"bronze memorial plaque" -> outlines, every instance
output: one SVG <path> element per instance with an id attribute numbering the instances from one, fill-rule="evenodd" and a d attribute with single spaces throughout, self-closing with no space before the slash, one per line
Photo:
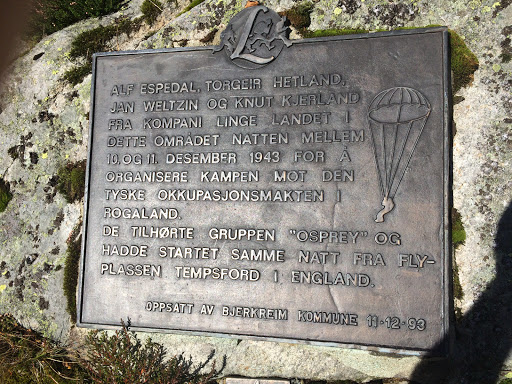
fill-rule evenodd
<path id="1" fill-rule="evenodd" d="M 299 40 L 288 40 L 286 20 L 265 6 L 255 6 L 238 13 L 226 28 L 219 46 L 96 54 L 93 61 L 91 124 L 78 317 L 78 325 L 101 328 L 117 326 L 129 317 L 134 329 L 207 335 L 261 338 L 268 340 L 366 348 L 415 354 L 445 350 L 442 342 L 448 332 L 450 259 L 448 219 L 450 168 L 448 33 L 440 28 Z"/>

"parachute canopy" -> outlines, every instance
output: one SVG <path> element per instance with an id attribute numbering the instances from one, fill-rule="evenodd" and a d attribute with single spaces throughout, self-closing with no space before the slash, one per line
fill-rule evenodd
<path id="1" fill-rule="evenodd" d="M 412 121 L 419 120 L 427 116 L 430 112 L 430 105 L 424 96 L 416 90 L 409 88 L 400 87 L 389 89 L 380 93 L 373 101 L 369 109 L 369 118 L 378 123 L 385 123 L 389 124 L 402 123 L 408 123 Z"/>

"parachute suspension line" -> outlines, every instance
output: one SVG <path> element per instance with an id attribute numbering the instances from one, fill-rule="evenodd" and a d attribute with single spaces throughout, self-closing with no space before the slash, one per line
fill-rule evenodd
<path id="1" fill-rule="evenodd" d="M 399 90 L 403 89 L 400 87 L 396 87 L 398 88 L 395 88 L 391 94 L 390 98 L 389 99 L 389 103 L 390 105 L 397 104 L 392 102 L 393 98 L 398 90 Z"/>
<path id="2" fill-rule="evenodd" d="M 400 105 L 397 111 L 396 121 L 394 133 L 392 153 L 391 154 L 391 164 L 389 168 L 389 176 L 390 184 L 388 187 L 389 196 L 393 197 L 395 195 L 390 193 L 394 183 L 394 178 L 400 163 L 401 154 L 395 163 L 395 167 L 393 167 L 393 162 L 395 154 L 396 142 L 400 125 L 401 119 L 402 109 L 402 105 Z M 401 93 L 400 98 L 402 101 L 404 94 L 404 89 L 400 88 Z M 410 130 L 410 125 L 409 128 Z M 403 152 L 403 147 L 402 150 Z"/>
<path id="3" fill-rule="evenodd" d="M 408 165 L 411 159 L 417 144 L 428 119 L 430 112 L 431 111 L 429 111 L 422 120 L 422 124 L 417 137 L 415 141 L 408 159 L 403 170 L 397 185 L 396 184 L 395 193 L 402 180 L 408 167 Z M 411 126 L 412 124 L 414 122 L 411 122 Z"/>
<path id="4" fill-rule="evenodd" d="M 397 134 L 399 128 L 399 124 L 396 124 L 395 127 L 393 136 L 393 145 L 391 154 L 390 159 L 390 163 L 388 169 L 389 169 L 388 182 L 387 190 L 388 192 L 388 196 L 392 196 L 390 193 L 391 189 L 392 189 L 394 177 L 393 172 L 393 167 L 396 144 Z M 395 164 L 396 164 L 396 168 L 398 168 L 399 162 L 398 160 Z"/>
<path id="5" fill-rule="evenodd" d="M 413 121 L 410 121 L 408 125 L 406 135 L 402 143 L 398 157 L 397 161 L 397 165 L 392 176 L 391 176 L 393 180 L 394 180 L 398 171 L 400 162 L 403 155 L 404 150 L 410 133 L 412 129 Z M 390 191 L 390 196 L 394 197 L 395 194 L 401 181 L 401 178 L 398 184 L 393 184 L 395 185 L 394 192 Z"/>
<path id="6" fill-rule="evenodd" d="M 377 154 L 377 145 L 376 138 L 373 133 L 372 125 L 370 122 L 369 124 L 371 139 L 373 144 L 372 149 L 373 149 L 374 159 L 376 167 L 379 180 L 379 183 L 381 191 L 381 195 L 382 197 L 386 196 L 386 192 L 384 186 L 382 178 L 382 173 L 379 164 Z M 387 92 L 384 90 L 377 95 L 372 103 L 372 104 L 379 105 L 386 96 Z M 382 126 L 383 129 L 383 125 L 381 122 Z"/>
<path id="7" fill-rule="evenodd" d="M 381 136 L 382 140 L 382 147 L 383 149 L 382 154 L 384 166 L 385 186 L 386 186 L 385 193 L 386 194 L 382 196 L 384 197 L 388 197 L 389 193 L 389 189 L 387 173 L 387 160 L 386 151 L 385 138 L 385 134 L 384 130 L 385 124 L 381 124 L 382 130 Z"/>
<path id="8" fill-rule="evenodd" d="M 391 190 L 393 186 L 393 182 L 394 178 L 392 176 L 393 171 L 394 155 L 395 151 L 397 134 L 401 121 L 402 105 L 400 105 L 397 111 L 396 123 L 394 127 L 393 138 L 392 143 L 391 156 L 387 159 L 387 152 L 384 146 L 384 150 L 386 175 L 386 192 L 385 197 L 391 197 Z M 404 88 L 398 87 L 393 91 L 389 100 L 392 105 L 391 101 L 399 91 L 400 94 L 399 99 L 403 101 L 404 93 Z M 399 163 L 397 161 L 396 166 L 398 167 Z"/>
<path id="9" fill-rule="evenodd" d="M 377 95 L 372 103 L 372 104 L 379 105 L 382 101 L 386 95 L 386 91 L 382 91 L 381 93 Z"/>
<path id="10" fill-rule="evenodd" d="M 374 154 L 374 159 L 377 171 L 381 192 L 381 196 L 385 196 L 384 186 L 383 186 L 381 174 L 380 169 L 377 158 L 376 143 L 375 138 L 373 134 L 372 124 L 370 122 L 369 124 L 369 128 L 371 137 L 373 154 Z"/>
<path id="11" fill-rule="evenodd" d="M 384 162 L 384 173 L 386 185 L 386 189 L 384 189 L 384 184 L 382 178 L 382 173 L 380 169 L 376 154 L 376 145 L 372 132 L 372 138 L 374 150 L 374 155 L 376 164 L 377 172 L 379 176 L 379 181 L 381 189 L 382 199 L 383 197 L 382 204 L 383 209 L 378 212 L 376 217 L 375 222 L 379 223 L 384 221 L 384 215 L 389 212 L 394 208 L 394 203 L 392 198 L 388 198 L 389 194 L 389 189 L 387 177 L 386 160 L 385 142 L 384 133 L 384 123 L 380 123 L 381 132 L 382 138 L 381 142 L 383 147 L 382 154 Z M 371 133 L 372 131 L 371 127 L 370 129 Z"/>
<path id="12" fill-rule="evenodd" d="M 399 123 L 400 125 L 401 120 L 401 116 L 402 110 L 403 105 L 400 105 L 397 112 L 397 118 L 396 123 L 397 121 L 397 128 Z M 404 93 L 402 88 L 400 88 L 401 94 L 401 95 L 400 99 L 403 100 L 403 93 Z"/>
<path id="13" fill-rule="evenodd" d="M 393 145 L 391 154 L 390 158 L 391 162 L 389 168 L 388 183 L 387 188 L 388 194 L 387 196 L 393 197 L 395 194 L 391 195 L 391 191 L 393 184 L 394 178 L 400 162 L 400 156 L 396 162 L 396 167 L 393 173 L 393 166 L 396 146 L 399 127 L 400 126 L 402 110 L 402 105 L 398 108 L 395 127 L 393 134 Z M 404 89 L 400 88 L 400 98 L 402 101 L 404 94 Z M 409 130 L 411 128 L 409 125 Z M 403 147 L 402 150 L 403 152 Z"/>

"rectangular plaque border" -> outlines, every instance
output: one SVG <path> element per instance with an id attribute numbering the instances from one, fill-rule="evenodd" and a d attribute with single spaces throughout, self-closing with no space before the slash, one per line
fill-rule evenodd
<path id="1" fill-rule="evenodd" d="M 444 116 L 445 131 L 444 144 L 444 175 L 445 179 L 444 206 L 444 246 L 445 258 L 443 286 L 444 294 L 443 316 L 444 322 L 444 334 L 441 339 L 445 342 L 440 346 L 439 353 L 445 356 L 449 356 L 454 349 L 454 334 L 452 325 L 455 323 L 454 313 L 453 290 L 453 272 L 452 268 L 453 262 L 452 229 L 451 211 L 453 208 L 453 195 L 452 191 L 453 179 L 453 132 L 452 128 L 453 116 L 453 112 L 451 68 L 450 34 L 448 28 L 444 28 L 443 34 L 444 88 L 445 95 Z"/>
<path id="2" fill-rule="evenodd" d="M 453 167 L 452 162 L 452 94 L 450 60 L 450 36 L 447 27 L 430 27 L 414 29 L 312 38 L 307 39 L 293 40 L 294 45 L 344 40 L 352 40 L 378 38 L 433 33 L 442 33 L 443 89 L 444 99 L 443 112 L 444 134 L 443 162 L 444 182 L 443 215 L 443 224 L 444 256 L 440 262 L 444 263 L 441 269 L 443 276 L 442 280 L 443 300 L 441 308 L 441 314 L 443 318 L 439 344 L 433 349 L 397 348 L 374 344 L 365 344 L 319 341 L 307 339 L 285 338 L 244 334 L 198 331 L 187 331 L 168 328 L 146 327 L 129 327 L 135 331 L 176 334 L 188 336 L 198 336 L 245 339 L 250 340 L 278 342 L 326 347 L 337 347 L 348 348 L 409 356 L 448 356 L 453 349 L 453 293 L 451 223 L 450 211 L 453 203 L 452 188 Z M 91 175 L 92 144 L 95 106 L 96 68 L 98 58 L 108 56 L 118 56 L 211 50 L 212 46 L 167 48 L 94 53 L 92 60 L 91 97 L 89 116 L 89 132 L 88 143 L 83 216 L 82 225 L 82 239 L 78 281 L 76 326 L 85 328 L 103 330 L 119 330 L 121 325 L 110 323 L 91 323 L 82 321 L 82 304 L 84 300 L 84 284 L 83 273 L 85 266 L 85 247 L 87 239 L 87 230 L 89 202 L 88 194 Z"/>

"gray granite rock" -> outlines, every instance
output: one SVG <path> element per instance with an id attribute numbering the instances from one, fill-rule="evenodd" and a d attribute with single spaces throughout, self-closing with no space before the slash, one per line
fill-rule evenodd
<path id="1" fill-rule="evenodd" d="M 225 375 L 333 380 L 349 379 L 364 382 L 379 378 L 411 378 L 426 382 L 463 382 L 461 378 L 482 376 L 481 383 L 497 379 L 499 371 L 512 370 L 510 320 L 511 297 L 506 288 L 511 280 L 511 250 L 505 234 L 511 219 L 510 206 L 512 199 L 512 64 L 503 54 L 510 53 L 512 7 L 506 2 L 471 0 L 439 1 L 319 0 L 314 2 L 311 29 L 359 28 L 371 30 L 443 24 L 458 33 L 481 63 L 471 84 L 458 92 L 453 111 L 456 132 L 453 142 L 453 204 L 461 215 L 467 238 L 455 253 L 463 296 L 454 303 L 461 313 L 455 347 L 459 357 L 453 360 L 451 378 L 434 376 L 444 370 L 433 362 L 428 364 L 416 357 L 379 354 L 367 351 L 247 340 L 160 334 L 152 334 L 153 339 L 164 344 L 171 354 L 183 352 L 198 361 L 203 360 L 215 349 L 218 363 L 226 356 Z M 56 171 L 67 163 L 85 159 L 87 151 L 90 75 L 74 87 L 62 80 L 63 73 L 74 65 L 69 58 L 70 43 L 79 32 L 99 26 L 112 24 L 121 13 L 102 18 L 84 21 L 46 37 L 12 64 L 4 76 L 0 93 L 0 174 L 10 185 L 13 198 L 4 212 L 0 214 L 0 312 L 13 314 L 24 324 L 62 341 L 81 336 L 87 331 L 75 329 L 65 308 L 65 298 L 62 290 L 63 268 L 68 238 L 75 226 L 81 222 L 82 202 L 69 204 L 55 188 Z M 215 44 L 230 18 L 244 6 L 240 0 L 208 0 L 179 16 L 186 3 L 180 0 L 175 3 L 165 3 L 163 13 L 153 26 L 144 25 L 130 36 L 120 35 L 108 46 L 113 50 L 140 49 Z M 131 18 L 139 17 L 141 0 L 132 0 L 122 14 Z M 296 3 L 289 0 L 273 0 L 265 4 L 278 11 L 288 10 Z M 469 369 L 460 362 L 466 358 L 473 368 Z M 483 360 L 492 362 L 489 367 L 479 365 Z"/>

